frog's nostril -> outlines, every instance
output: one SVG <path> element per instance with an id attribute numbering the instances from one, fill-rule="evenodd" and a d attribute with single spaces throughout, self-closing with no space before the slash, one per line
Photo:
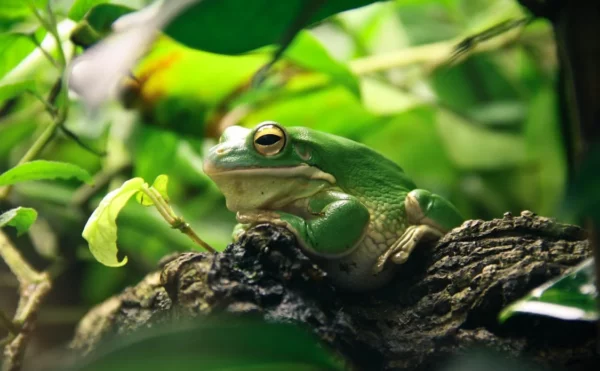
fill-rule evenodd
<path id="1" fill-rule="evenodd" d="M 215 152 L 219 155 L 223 155 L 229 152 L 230 150 L 231 149 L 224 146 L 218 146 Z"/>

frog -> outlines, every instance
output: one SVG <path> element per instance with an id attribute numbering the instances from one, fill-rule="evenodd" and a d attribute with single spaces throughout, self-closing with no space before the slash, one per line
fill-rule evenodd
<path id="1" fill-rule="evenodd" d="M 310 258 L 325 272 L 333 284 L 343 290 L 358 292 L 376 289 L 388 283 L 417 247 L 437 240 L 464 221 L 457 208 L 445 198 L 417 186 L 398 164 L 366 145 L 348 138 L 300 126 L 285 126 L 273 121 L 265 121 L 252 128 L 234 125 L 224 130 L 217 144 L 210 148 L 204 157 L 203 170 L 224 195 L 226 207 L 235 214 L 238 224 L 234 229 L 234 239 L 238 238 L 250 227 L 263 223 L 284 227 L 294 235 L 300 248 Z"/>

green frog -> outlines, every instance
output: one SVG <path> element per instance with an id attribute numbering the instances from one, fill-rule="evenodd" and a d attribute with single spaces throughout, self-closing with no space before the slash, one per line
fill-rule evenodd
<path id="1" fill-rule="evenodd" d="M 239 224 L 234 231 L 234 236 L 253 225 L 264 222 L 285 227 L 295 235 L 299 245 L 329 276 L 335 285 L 345 290 L 362 291 L 376 288 L 391 280 L 398 265 L 405 263 L 416 246 L 427 240 L 435 240 L 462 223 L 463 219 L 455 207 L 445 199 L 424 189 L 419 189 L 398 165 L 367 146 L 349 139 L 303 127 L 284 127 L 275 122 L 264 122 L 252 129 L 235 126 L 228 127 L 222 135 L 218 144 L 210 149 L 204 161 L 204 171 L 216 184 L 225 196 L 227 208 L 235 213 Z"/>

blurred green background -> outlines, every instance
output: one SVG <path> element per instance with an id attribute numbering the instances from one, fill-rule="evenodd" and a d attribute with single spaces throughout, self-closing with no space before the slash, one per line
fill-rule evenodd
<path id="1" fill-rule="evenodd" d="M 94 154 L 60 131 L 44 150 L 39 158 L 75 163 L 96 176 L 96 188 L 70 181 L 34 182 L 17 185 L 6 200 L 0 200 L 0 211 L 18 206 L 34 207 L 41 215 L 28 236 L 16 238 L 13 231 L 6 230 L 27 258 L 40 269 L 61 258 L 63 271 L 40 319 L 42 326 L 71 328 L 90 305 L 100 302 L 156 267 L 157 261 L 168 253 L 196 248 L 185 236 L 171 229 L 153 209 L 130 202 L 119 217 L 119 247 L 129 258 L 129 264 L 123 269 L 105 268 L 92 258 L 81 235 L 84 223 L 107 191 L 138 175 L 150 183 L 158 174 L 168 174 L 171 203 L 204 240 L 220 250 L 229 242 L 236 216 L 225 209 L 223 197 L 202 171 L 203 153 L 214 144 L 225 127 L 234 123 L 250 127 L 269 119 L 287 126 L 304 126 L 344 136 L 366 144 L 398 163 L 421 188 L 429 189 L 451 200 L 467 218 L 489 219 L 526 209 L 561 220 L 558 210 L 564 191 L 566 168 L 556 91 L 557 65 L 551 26 L 541 19 L 481 43 L 453 61 L 453 48 L 462 40 L 502 22 L 527 16 L 515 0 L 401 0 L 376 3 L 335 15 L 302 32 L 257 88 L 252 86 L 253 75 L 269 60 L 275 48 L 269 47 L 237 55 L 220 55 L 188 48 L 163 35 L 133 71 L 119 100 L 90 115 L 76 95 L 71 96 L 66 128 L 88 146 L 107 155 Z M 46 96 L 60 72 L 45 58 L 32 59 L 36 47 L 29 36 L 42 40 L 47 35 L 20 1 L 6 0 L 0 10 L 0 173 L 15 165 L 51 120 L 35 93 L 8 94 L 2 87 L 3 81 L 18 73 L 33 81 L 35 91 Z M 68 41 L 74 26 L 91 6 L 102 1 L 76 1 L 84 9 L 73 16 L 73 1 L 55 1 L 54 6 L 67 57 L 83 49 Z M 0 310 L 13 311 L 15 282 L 0 264 Z M 139 8 L 145 1 L 126 1 L 127 6 Z M 46 340 L 57 335 L 45 333 Z"/>

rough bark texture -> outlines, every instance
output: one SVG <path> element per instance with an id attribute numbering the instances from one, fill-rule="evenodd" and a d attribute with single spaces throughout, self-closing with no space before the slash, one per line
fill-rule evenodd
<path id="1" fill-rule="evenodd" d="M 324 340 L 348 358 L 361 370 L 396 369 L 425 370 L 441 363 L 448 357 L 473 347 L 486 347 L 514 357 L 524 356 L 544 365 L 566 366 L 570 369 L 593 369 L 599 360 L 594 355 L 594 326 L 586 323 L 557 321 L 548 319 L 517 317 L 500 326 L 496 320 L 499 310 L 538 285 L 560 274 L 590 255 L 585 233 L 581 229 L 524 212 L 519 216 L 506 215 L 503 219 L 488 221 L 468 221 L 447 235 L 435 245 L 417 250 L 392 283 L 381 289 L 367 294 L 351 294 L 337 291 L 328 284 L 327 278 L 296 246 L 293 236 L 285 230 L 264 225 L 253 228 L 236 244 L 230 245 L 225 252 L 214 256 L 202 253 L 186 253 L 164 258 L 160 271 L 149 274 L 142 282 L 95 308 L 81 322 L 71 346 L 79 352 L 91 350 L 106 335 L 113 332 L 125 333 L 159 322 L 226 311 L 240 314 L 259 313 L 268 320 L 295 321 L 309 326 Z"/>

